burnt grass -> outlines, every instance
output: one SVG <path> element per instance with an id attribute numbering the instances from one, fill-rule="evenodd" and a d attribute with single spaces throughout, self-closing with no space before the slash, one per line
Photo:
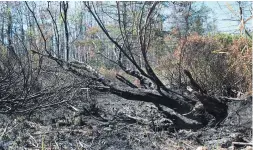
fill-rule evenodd
<path id="1" fill-rule="evenodd" d="M 193 150 L 200 146 L 205 146 L 209 149 L 231 149 L 232 142 L 249 142 L 252 136 L 251 127 L 251 120 L 244 119 L 243 116 L 251 115 L 251 108 L 245 114 L 235 113 L 231 110 L 230 116 L 224 121 L 223 126 L 211 128 L 204 128 L 197 131 L 185 130 L 177 130 L 171 127 L 172 123 L 169 119 L 164 118 L 162 114 L 158 112 L 157 108 L 153 104 L 134 101 L 129 101 L 111 94 L 98 93 L 91 99 L 82 99 L 53 107 L 41 109 L 27 115 L 0 115 L 0 150 L 15 149 L 15 150 L 32 149 L 46 149 L 51 150 L 55 149 L 78 150 L 86 149 L 97 150 L 129 150 L 133 149 L 140 150 Z M 240 147 L 236 149 L 242 149 L 246 147 Z M 75 111 L 72 106 L 79 110 Z"/>

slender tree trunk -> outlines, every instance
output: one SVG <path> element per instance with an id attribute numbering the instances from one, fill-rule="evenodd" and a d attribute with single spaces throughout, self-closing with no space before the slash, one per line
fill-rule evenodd
<path id="1" fill-rule="evenodd" d="M 69 38 L 68 25 L 67 18 L 68 20 L 67 16 L 68 10 L 68 2 L 61 2 L 61 6 L 63 10 L 63 15 L 61 14 L 64 24 L 65 38 L 65 42 L 66 56 L 66 60 L 69 61 Z"/>

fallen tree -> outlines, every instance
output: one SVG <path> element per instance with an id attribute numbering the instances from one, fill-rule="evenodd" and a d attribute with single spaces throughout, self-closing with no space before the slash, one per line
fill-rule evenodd
<path id="1" fill-rule="evenodd" d="M 139 80 L 141 87 L 138 87 L 133 83 L 122 75 L 118 74 L 116 76 L 117 79 L 125 84 L 125 86 L 119 86 L 118 84 L 107 79 L 101 74 L 88 64 L 80 62 L 69 62 L 53 56 L 46 46 L 45 47 L 46 54 L 35 51 L 34 52 L 54 60 L 64 69 L 71 72 L 81 78 L 88 78 L 95 82 L 101 83 L 100 85 L 93 87 L 97 90 L 104 92 L 109 92 L 129 100 L 133 100 L 154 103 L 167 117 L 173 121 L 175 128 L 182 129 L 198 129 L 207 126 L 215 126 L 220 124 L 225 120 L 228 115 L 228 111 L 232 106 L 228 104 L 232 102 L 240 103 L 244 103 L 244 101 L 251 101 L 251 97 L 239 100 L 230 98 L 210 95 L 202 88 L 199 85 L 191 76 L 189 71 L 185 71 L 186 76 L 188 76 L 191 82 L 191 85 L 195 91 L 190 94 L 186 94 L 183 92 L 179 92 L 164 85 L 155 72 L 150 64 L 148 52 L 154 38 L 155 38 L 154 27 L 157 11 L 156 7 L 159 7 L 159 2 L 155 2 L 151 3 L 145 2 L 142 7 L 140 17 L 136 26 L 138 32 L 137 36 L 132 35 L 130 30 L 127 26 L 128 19 L 126 17 L 126 7 L 125 3 L 116 2 L 118 26 L 120 30 L 121 41 L 117 41 L 114 37 L 112 37 L 106 28 L 102 20 L 97 13 L 93 3 L 84 2 L 84 5 L 94 18 L 96 22 L 107 37 L 116 47 L 114 51 L 117 56 L 117 60 L 108 59 L 119 67 L 127 74 Z M 27 6 L 33 15 L 38 28 L 46 44 L 46 40 L 34 14 L 33 10 Z M 128 68 L 123 62 L 123 57 L 132 67 Z M 144 64 L 143 67 L 137 60 L 140 56 Z M 136 56 L 136 51 L 140 52 L 138 56 Z M 133 49 L 133 44 L 138 45 Z M 67 29 L 65 35 L 68 36 L 68 32 Z M 68 48 L 68 43 L 66 45 Z"/>

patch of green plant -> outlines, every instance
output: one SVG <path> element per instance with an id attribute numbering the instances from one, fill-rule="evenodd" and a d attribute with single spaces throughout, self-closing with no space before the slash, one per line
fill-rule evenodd
<path id="1" fill-rule="evenodd" d="M 45 150 L 45 143 L 44 142 L 45 138 L 43 134 L 41 144 L 41 150 Z"/>

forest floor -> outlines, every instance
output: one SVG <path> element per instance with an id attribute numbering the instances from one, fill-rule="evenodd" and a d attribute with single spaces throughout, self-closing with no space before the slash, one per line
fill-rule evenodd
<path id="1" fill-rule="evenodd" d="M 40 110 L 30 115 L 30 117 L 13 115 L 0 115 L 0 150 L 4 149 L 34 149 L 51 150 L 55 149 L 78 150 L 84 149 L 101 150 L 126 150 L 130 149 L 141 150 L 195 150 L 200 146 L 204 146 L 211 150 L 228 149 L 232 149 L 232 142 L 244 142 L 251 139 L 251 128 L 240 127 L 233 128 L 230 126 L 225 126 L 213 128 L 205 128 L 197 131 L 185 130 L 176 130 L 170 127 L 171 121 L 165 118 L 159 113 L 157 109 L 153 104 L 126 100 L 111 94 L 104 94 L 98 93 L 93 101 L 81 100 L 74 103 L 66 104 L 52 108 Z M 245 146 L 243 146 L 237 149 L 245 149 Z M 73 110 L 78 108 L 78 112 Z"/>

